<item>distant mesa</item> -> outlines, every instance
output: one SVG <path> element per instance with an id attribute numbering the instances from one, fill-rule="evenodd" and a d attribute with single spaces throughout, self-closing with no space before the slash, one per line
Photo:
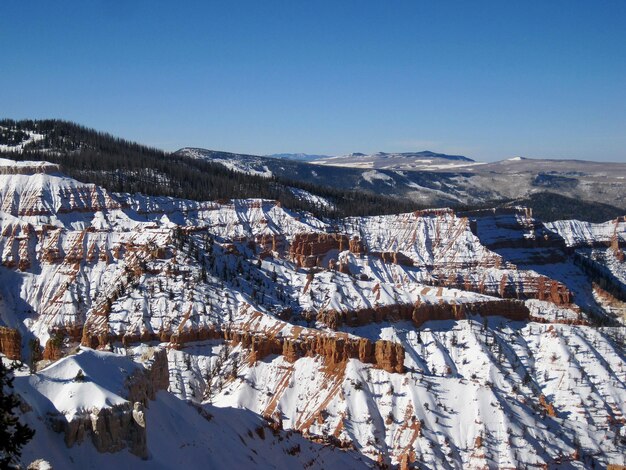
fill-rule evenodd
<path id="1" fill-rule="evenodd" d="M 307 162 L 323 159 L 332 158 L 331 156 L 327 155 L 316 154 L 296 153 L 277 153 L 275 154 L 264 155 L 267 156 L 265 157 L 291 160 Z"/>
<path id="2" fill-rule="evenodd" d="M 429 151 L 412 152 L 384 152 L 380 151 L 370 155 L 358 152 L 352 153 L 345 156 L 346 158 L 355 157 L 380 158 L 394 158 L 417 159 L 439 159 L 457 161 L 473 162 L 475 161 L 465 156 L 457 155 L 450 155 Z"/>

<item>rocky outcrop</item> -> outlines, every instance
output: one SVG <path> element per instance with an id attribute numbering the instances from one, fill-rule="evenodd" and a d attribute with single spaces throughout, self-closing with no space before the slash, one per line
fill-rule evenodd
<path id="1" fill-rule="evenodd" d="M 545 396 L 546 395 L 541 394 L 539 398 L 539 401 L 540 405 L 548 416 L 552 417 L 556 417 L 556 412 L 552 404 L 548 402 Z"/>
<path id="2" fill-rule="evenodd" d="M 385 263 L 401 265 L 406 266 L 414 266 L 414 261 L 409 257 L 400 252 L 387 251 L 389 252 L 369 252 L 369 256 L 377 257 L 381 259 Z"/>
<path id="3" fill-rule="evenodd" d="M 349 244 L 349 251 L 354 254 L 360 255 L 366 253 L 366 249 L 364 244 L 360 238 L 357 236 L 355 236 L 350 239 Z"/>
<path id="4" fill-rule="evenodd" d="M 455 214 L 453 209 L 443 208 L 437 208 L 435 209 L 427 209 L 414 211 L 413 213 L 415 217 L 427 217 L 448 216 L 452 216 Z"/>
<path id="5" fill-rule="evenodd" d="M 318 313 L 317 319 L 330 328 L 337 329 L 343 325 L 352 326 L 361 326 L 384 321 L 392 321 L 411 320 L 417 328 L 428 320 L 458 320 L 466 318 L 470 315 L 493 316 L 499 315 L 512 320 L 530 320 L 530 312 L 523 302 L 515 300 L 495 300 L 461 304 L 449 303 L 438 303 L 434 304 L 417 302 L 413 304 L 397 304 L 347 311 L 328 310 Z"/>
<path id="6" fill-rule="evenodd" d="M 303 357 L 322 357 L 327 365 L 331 366 L 343 363 L 353 358 L 390 372 L 404 372 L 404 349 L 400 344 L 381 340 L 374 342 L 364 338 L 354 338 L 342 335 L 309 334 L 297 339 L 281 337 L 272 338 L 248 332 L 240 333 L 232 332 L 225 332 L 225 339 L 230 339 L 233 344 L 239 344 L 252 350 L 251 360 L 256 361 L 261 359 L 270 354 L 283 355 L 287 361 L 293 362 Z"/>
<path id="7" fill-rule="evenodd" d="M 67 346 L 76 346 L 79 342 L 81 338 L 82 326 L 77 326 L 57 327 L 52 330 L 43 350 L 43 359 L 47 361 L 55 361 L 61 359 L 66 353 Z"/>
<path id="8" fill-rule="evenodd" d="M 549 301 L 557 305 L 569 305 L 572 299 L 572 295 L 568 288 L 563 284 L 557 281 L 541 275 L 540 277 L 536 278 L 533 286 L 536 293 L 536 298 L 539 300 Z"/>
<path id="9" fill-rule="evenodd" d="M 334 365 L 342 363 L 353 358 L 391 372 L 403 372 L 404 349 L 401 345 L 393 343 L 384 346 L 378 345 L 389 341 L 372 341 L 368 339 L 351 337 L 345 334 L 325 334 L 313 329 L 302 329 L 296 337 L 270 336 L 262 333 L 237 329 L 200 328 L 187 330 L 173 334 L 166 332 L 148 337 L 126 335 L 122 338 L 111 338 L 121 340 L 124 345 L 154 340 L 165 342 L 169 341 L 172 348 L 182 349 L 187 342 L 202 341 L 212 339 L 221 339 L 250 350 L 249 362 L 253 363 L 263 359 L 271 354 L 282 355 L 291 363 L 303 357 L 322 357 L 328 365 Z M 165 357 L 160 364 L 157 360 L 150 370 L 151 378 L 149 382 L 167 385 L 167 363 Z M 139 401 L 147 402 L 140 395 L 132 395 Z M 138 383 L 143 383 L 141 377 Z"/>
<path id="10" fill-rule="evenodd" d="M 283 253 L 287 244 L 285 236 L 281 234 L 263 234 L 257 236 L 254 241 L 255 245 L 259 247 L 262 253 L 278 252 L 279 254 Z"/>
<path id="11" fill-rule="evenodd" d="M 30 188 L 26 186 L 13 185 L 9 183 L 4 191 L 0 191 L 0 206 L 9 209 L 9 213 L 14 216 L 42 216 L 75 212 L 94 212 L 105 210 L 119 209 L 123 207 L 107 191 L 92 184 L 79 184 L 67 185 L 58 177 L 50 176 L 50 183 L 52 187 L 50 191 L 42 191 L 38 188 Z"/>
<path id="12" fill-rule="evenodd" d="M 47 162 L 27 161 L 15 161 L 10 165 L 0 165 L 0 175 L 30 175 L 40 173 L 47 174 L 51 174 L 60 172 L 60 166 L 56 164 Z"/>
<path id="13" fill-rule="evenodd" d="M 78 414 L 67 420 L 63 415 L 50 418 L 53 429 L 64 434 L 67 447 L 82 443 L 86 437 L 90 437 L 93 444 L 99 452 L 117 452 L 127 447 L 130 452 L 142 458 L 148 458 L 145 414 L 143 405 L 138 402 L 133 403 L 129 402 L 123 404 L 101 409 L 96 408 Z"/>
<path id="14" fill-rule="evenodd" d="M 17 360 L 21 360 L 21 336 L 18 330 L 6 327 L 0 326 L 0 353 L 4 354 L 8 359 Z"/>
<path id="15" fill-rule="evenodd" d="M 375 353 L 376 365 L 380 368 L 389 372 L 397 372 L 401 373 L 404 372 L 404 357 L 405 353 L 404 348 L 400 344 L 389 341 L 380 340 L 375 343 Z"/>
<path id="16" fill-rule="evenodd" d="M 149 401 L 154 400 L 158 391 L 167 389 L 169 385 L 169 375 L 167 354 L 165 349 L 150 349 L 147 357 L 144 358 L 144 364 L 146 367 L 139 369 L 129 376 L 126 382 L 126 387 L 128 391 L 128 400 L 135 403 L 141 403 L 144 407 L 149 407 Z"/>
<path id="17" fill-rule="evenodd" d="M 526 321 L 530 320 L 530 312 L 527 306 L 521 301 L 507 299 L 499 301 L 485 301 L 481 302 L 457 304 L 451 303 L 429 304 L 422 303 L 416 305 L 413 311 L 412 316 L 413 323 L 418 326 L 429 320 L 457 320 L 464 319 L 471 315 L 479 315 L 484 317 L 493 316 L 501 316 L 514 321 Z"/>
<path id="18" fill-rule="evenodd" d="M 507 299 L 529 300 L 534 299 L 548 301 L 560 306 L 569 306 L 573 301 L 573 294 L 564 284 L 545 276 L 520 272 L 519 275 L 513 276 L 508 272 L 503 274 L 502 277 L 486 280 L 484 276 L 479 276 L 472 271 L 458 271 L 447 276 L 437 272 L 433 280 L 424 279 L 423 284 L 441 287 L 454 288 Z"/>
<path id="19" fill-rule="evenodd" d="M 343 234 L 305 233 L 301 233 L 294 236 L 289 249 L 289 258 L 299 266 L 306 267 L 311 267 L 320 266 L 323 259 L 331 250 L 337 250 L 342 251 L 348 249 L 349 244 L 349 240 L 347 236 Z"/>

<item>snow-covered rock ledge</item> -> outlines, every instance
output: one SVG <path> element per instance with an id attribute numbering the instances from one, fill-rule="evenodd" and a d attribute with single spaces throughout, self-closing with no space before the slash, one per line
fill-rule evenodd
<path id="1" fill-rule="evenodd" d="M 43 161 L 16 161 L 8 159 L 0 158 L 0 175 L 11 175 L 9 174 L 29 175 L 39 173 L 46 173 L 48 174 L 60 172 L 60 168 L 59 165 Z"/>

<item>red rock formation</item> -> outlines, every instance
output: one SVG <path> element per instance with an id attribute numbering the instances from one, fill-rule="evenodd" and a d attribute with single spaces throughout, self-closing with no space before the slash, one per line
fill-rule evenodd
<path id="1" fill-rule="evenodd" d="M 62 346 L 63 344 L 63 337 L 50 337 L 46 343 L 43 353 L 43 360 L 55 361 L 61 359 L 63 356 Z"/>
<path id="2" fill-rule="evenodd" d="M 138 402 L 147 407 L 150 400 L 155 400 L 157 391 L 167 389 L 169 385 L 169 375 L 167 353 L 165 349 L 151 349 L 151 356 L 143 369 L 139 369 L 126 379 L 125 387 L 128 391 L 128 399 L 132 402 Z"/>
<path id="3" fill-rule="evenodd" d="M 23 238 L 19 240 L 18 255 L 19 259 L 17 267 L 21 271 L 26 271 L 31 267 L 31 263 L 29 255 L 29 242 L 28 238 Z"/>
<path id="4" fill-rule="evenodd" d="M 571 302 L 571 293 L 564 284 L 541 275 L 539 278 L 534 278 L 534 282 L 536 294 L 536 298 L 539 300 L 546 300 L 556 304 L 557 305 L 569 305 Z"/>
<path id="5" fill-rule="evenodd" d="M 363 338 L 351 338 L 344 334 L 323 334 L 315 330 L 309 330 L 299 335 L 297 339 L 280 336 L 272 337 L 266 334 L 232 329 L 219 329 L 208 327 L 199 329 L 188 329 L 174 333 L 168 332 L 163 332 L 159 335 L 153 333 L 145 336 L 126 334 L 121 338 L 109 337 L 110 341 L 120 340 L 125 346 L 135 343 L 155 340 L 165 342 L 169 341 L 172 347 L 176 349 L 182 349 L 187 342 L 202 341 L 210 339 L 224 339 L 234 345 L 239 345 L 250 350 L 249 362 L 253 363 L 266 357 L 271 354 L 282 355 L 291 363 L 303 357 L 323 357 L 326 363 L 330 365 L 335 365 L 343 363 L 352 358 L 357 359 L 364 363 L 372 364 L 376 367 L 392 372 L 403 372 L 404 350 L 400 344 L 382 340 L 376 342 Z"/>
<path id="6" fill-rule="evenodd" d="M 493 316 L 499 315 L 512 320 L 530 320 L 530 312 L 523 302 L 516 300 L 495 300 L 461 304 L 444 303 L 434 304 L 423 303 L 409 304 L 398 304 L 348 311 L 341 311 L 329 310 L 318 313 L 317 319 L 332 329 L 337 329 L 344 324 L 350 326 L 361 326 L 376 322 L 389 321 L 412 320 L 415 326 L 420 326 L 425 322 L 431 320 L 458 320 L 466 318 L 470 315 Z"/>
<path id="7" fill-rule="evenodd" d="M 522 282 L 516 282 L 514 278 L 504 273 L 498 284 L 486 283 L 483 276 L 478 282 L 467 277 L 460 273 L 451 274 L 447 276 L 437 272 L 435 282 L 422 281 L 426 284 L 470 291 L 499 297 L 505 299 L 537 299 L 551 302 L 557 305 L 568 306 L 572 304 L 573 296 L 570 290 L 564 284 L 545 276 L 527 275 L 522 278 Z"/>
<path id="8" fill-rule="evenodd" d="M 284 235 L 280 234 L 263 234 L 256 237 L 254 241 L 256 245 L 260 248 L 262 252 L 274 252 L 283 253 L 287 244 Z"/>
<path id="9" fill-rule="evenodd" d="M 21 360 L 21 336 L 18 330 L 6 327 L 0 326 L 0 353 L 4 354 L 8 359 L 17 360 Z"/>
<path id="10" fill-rule="evenodd" d="M 349 242 L 349 251 L 354 254 L 360 255 L 361 254 L 366 253 L 366 249 L 363 243 L 358 236 L 354 236 Z"/>
<path id="11" fill-rule="evenodd" d="M 43 355 L 43 359 L 46 360 L 55 361 L 61 358 L 65 355 L 64 346 L 65 341 L 71 344 L 78 343 L 81 339 L 83 327 L 79 325 L 75 326 L 60 328 L 56 328 L 50 332 L 50 336 L 44 348 Z"/>
<path id="12" fill-rule="evenodd" d="M 438 209 L 427 209 L 414 211 L 413 214 L 417 217 L 430 217 L 437 216 L 454 215 L 454 211 L 452 209 L 444 208 Z"/>
<path id="13" fill-rule="evenodd" d="M 376 365 L 387 372 L 393 372 L 404 373 L 404 356 L 405 354 L 404 349 L 400 344 L 389 341 L 380 340 L 375 343 L 375 353 Z"/>
<path id="14" fill-rule="evenodd" d="M 552 417 L 556 417 L 556 413 L 552 404 L 547 401 L 546 397 L 542 394 L 541 394 L 539 398 L 539 400 L 540 404 L 548 416 Z"/>
<path id="15" fill-rule="evenodd" d="M 369 256 L 374 256 L 380 258 L 383 262 L 393 264 L 408 266 L 414 266 L 413 260 L 409 257 L 400 252 L 369 252 Z"/>
<path id="16" fill-rule="evenodd" d="M 322 260 L 330 250 L 337 250 L 342 251 L 347 249 L 349 245 L 348 236 L 341 234 L 309 233 L 302 233 L 295 236 L 289 248 L 289 255 L 290 259 L 300 266 L 309 267 L 319 266 Z"/>

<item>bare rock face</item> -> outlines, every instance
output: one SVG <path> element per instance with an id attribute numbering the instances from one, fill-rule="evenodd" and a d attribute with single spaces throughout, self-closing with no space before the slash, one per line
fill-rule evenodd
<path id="1" fill-rule="evenodd" d="M 349 251 L 354 254 L 360 255 L 366 253 L 366 249 L 364 244 L 359 237 L 356 236 L 349 240 Z"/>
<path id="2" fill-rule="evenodd" d="M 347 236 L 343 234 L 305 233 L 301 233 L 296 235 L 293 239 L 289 249 L 289 257 L 300 266 L 307 267 L 319 266 L 321 261 L 328 252 L 332 250 L 337 250 L 342 251 L 347 249 L 349 245 L 349 240 Z"/>
<path id="3" fill-rule="evenodd" d="M 4 165 L 0 166 L 0 175 L 30 175 L 40 173 L 51 174 L 60 172 L 60 166 L 54 163 L 34 161 L 29 161 L 17 162 L 11 165 Z"/>
<path id="4" fill-rule="evenodd" d="M 48 177 L 54 186 L 51 190 L 34 187 L 30 187 L 26 184 L 22 184 L 27 176 L 19 176 L 0 191 L 0 205 L 8 210 L 12 216 L 31 216 L 59 214 L 74 212 L 93 212 L 104 210 L 118 209 L 122 207 L 109 192 L 92 184 L 86 184 L 78 183 L 71 185 L 64 184 L 63 180 L 54 176 Z"/>
<path id="5" fill-rule="evenodd" d="M 43 352 L 43 359 L 47 361 L 55 361 L 60 359 L 65 356 L 67 347 L 65 345 L 66 342 L 73 346 L 79 342 L 82 328 L 81 326 L 69 326 L 61 328 L 58 327 L 50 332 L 50 336 L 45 345 Z"/>
<path id="6" fill-rule="evenodd" d="M 404 348 L 399 344 L 381 340 L 374 342 L 365 338 L 353 338 L 343 334 L 339 335 L 317 334 L 301 332 L 297 339 L 282 337 L 270 337 L 266 335 L 247 332 L 241 332 L 225 331 L 223 338 L 235 344 L 251 349 L 250 361 L 254 362 L 262 359 L 270 354 L 282 355 L 288 362 L 294 362 L 303 357 L 322 357 L 327 365 L 333 366 L 344 363 L 350 359 L 357 359 L 364 363 L 372 364 L 376 367 L 392 372 L 404 372 Z"/>
<path id="7" fill-rule="evenodd" d="M 63 357 L 62 344 L 62 338 L 60 342 L 57 337 L 52 337 L 47 340 L 43 353 L 43 359 L 47 361 L 54 361 L 58 360 Z"/>
<path id="8" fill-rule="evenodd" d="M 6 327 L 0 326 L 0 353 L 4 354 L 8 359 L 17 360 L 21 359 L 21 336 L 18 330 Z"/>
<path id="9" fill-rule="evenodd" d="M 403 304 L 397 304 L 347 311 L 340 311 L 330 310 L 319 313 L 316 318 L 330 328 L 336 330 L 343 325 L 354 326 L 360 326 L 387 321 L 411 320 L 417 328 L 425 322 L 432 320 L 460 320 L 465 318 L 469 315 L 492 316 L 499 315 L 512 320 L 530 320 L 530 312 L 526 305 L 521 301 L 509 299 L 504 300 L 486 301 L 462 304 L 446 303 L 431 304 L 427 303 Z"/>
<path id="10" fill-rule="evenodd" d="M 117 452 L 125 448 L 129 449 L 131 453 L 142 458 L 148 458 L 146 426 L 143 404 L 137 402 L 133 403 L 129 402 L 111 407 L 86 411 L 75 416 L 69 421 L 62 417 L 53 418 L 52 424 L 54 429 L 59 432 L 63 432 L 65 436 L 65 442 L 68 447 L 82 443 L 86 436 L 90 436 L 93 444 L 99 452 Z"/>
<path id="11" fill-rule="evenodd" d="M 400 252 L 388 251 L 390 252 L 370 252 L 368 255 L 378 257 L 385 263 L 407 266 L 414 266 L 413 260 L 409 257 Z"/>
<path id="12" fill-rule="evenodd" d="M 281 234 L 263 234 L 257 236 L 255 240 L 255 244 L 261 249 L 263 253 L 276 252 L 280 254 L 284 251 L 287 244 L 286 241 L 285 236 Z"/>
<path id="13" fill-rule="evenodd" d="M 420 304 L 415 306 L 412 316 L 413 323 L 418 326 L 429 320 L 458 320 L 467 318 L 468 315 L 479 315 L 484 317 L 491 316 L 502 316 L 511 320 L 530 320 L 530 312 L 526 305 L 520 301 L 507 299 L 500 301 L 490 301 L 461 304 Z"/>
<path id="14" fill-rule="evenodd" d="M 548 301 L 561 306 L 569 306 L 572 302 L 573 296 L 570 290 L 562 283 L 544 276 L 523 274 L 519 277 L 519 281 L 507 274 L 503 275 L 499 282 L 488 283 L 483 280 L 479 281 L 472 280 L 472 271 L 461 271 L 448 275 L 437 275 L 437 281 L 429 285 L 460 289 L 498 297 L 505 299 L 534 299 Z"/>
<path id="15" fill-rule="evenodd" d="M 378 340 L 375 345 L 375 353 L 376 363 L 379 367 L 388 372 L 393 372 L 404 373 L 404 358 L 405 354 L 404 349 L 401 345 L 390 341 Z"/>
<path id="16" fill-rule="evenodd" d="M 151 356 L 148 360 L 147 367 L 136 372 L 127 378 L 126 387 L 128 390 L 128 399 L 136 404 L 140 404 L 147 407 L 150 400 L 154 400 L 158 391 L 167 389 L 169 385 L 169 377 L 167 355 L 165 349 L 151 350 Z"/>
<path id="17" fill-rule="evenodd" d="M 571 302 L 571 293 L 566 286 L 559 282 L 548 278 L 544 276 L 542 276 L 536 280 L 536 284 L 537 300 L 546 300 L 558 305 L 569 305 Z"/>

